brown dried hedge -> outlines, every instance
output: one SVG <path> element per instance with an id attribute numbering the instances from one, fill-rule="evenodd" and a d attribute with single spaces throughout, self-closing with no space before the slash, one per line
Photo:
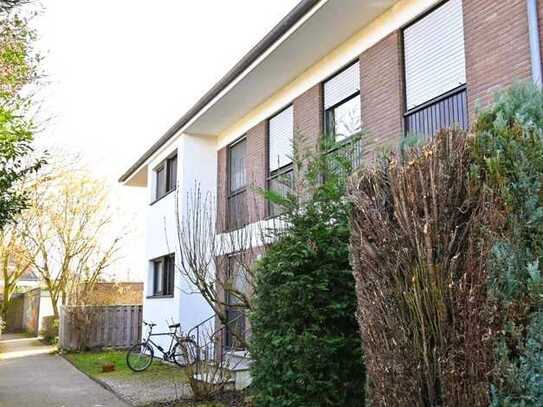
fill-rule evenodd
<path id="1" fill-rule="evenodd" d="M 490 249 L 490 231 L 498 230 L 502 220 L 494 198 L 471 182 L 469 176 L 471 137 L 458 129 L 440 132 L 429 144 L 389 156 L 370 168 L 363 169 L 351 180 L 350 195 L 353 206 L 351 247 L 358 300 L 358 316 L 368 373 L 370 397 L 375 406 L 488 406 L 489 377 L 492 371 L 491 310 L 486 295 L 487 266 L 485 261 Z"/>

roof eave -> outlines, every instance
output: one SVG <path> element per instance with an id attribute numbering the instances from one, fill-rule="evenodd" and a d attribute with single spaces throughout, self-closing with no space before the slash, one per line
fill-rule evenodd
<path id="1" fill-rule="evenodd" d="M 145 163 L 150 158 L 166 143 L 173 137 L 195 116 L 226 88 L 249 68 L 261 56 L 312 10 L 322 0 L 301 0 L 293 10 L 286 16 L 258 43 L 229 71 L 205 94 L 200 98 L 194 106 L 190 109 L 156 142 L 117 180 L 122 183 L 126 183 L 134 173 L 136 173 Z"/>

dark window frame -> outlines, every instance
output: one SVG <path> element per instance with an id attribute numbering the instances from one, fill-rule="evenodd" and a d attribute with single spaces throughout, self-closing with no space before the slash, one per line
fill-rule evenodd
<path id="1" fill-rule="evenodd" d="M 151 294 L 146 298 L 171 298 L 174 296 L 175 284 L 175 255 L 172 253 L 151 260 L 152 268 L 152 289 Z M 156 269 L 162 265 L 162 290 L 158 292 L 158 269 Z"/>
<path id="2" fill-rule="evenodd" d="M 178 154 L 176 150 L 153 169 L 153 173 L 155 185 L 154 195 L 152 203 L 153 204 L 177 189 Z M 163 190 L 161 192 L 159 176 L 160 171 L 163 171 L 164 183 Z M 175 167 L 175 171 L 171 171 L 174 169 Z"/>
<path id="3" fill-rule="evenodd" d="M 267 119 L 266 132 L 266 186 L 267 190 L 271 190 L 271 186 L 272 182 L 282 177 L 294 175 L 294 164 L 292 159 L 291 162 L 273 170 L 271 170 L 271 163 L 270 156 L 271 152 L 270 145 L 271 136 L 270 127 L 270 122 L 272 119 L 290 108 L 294 108 L 293 104 L 291 103 L 275 113 Z M 280 215 L 280 213 L 274 213 L 273 204 L 272 202 L 268 201 L 266 207 L 266 218 L 273 218 Z M 294 127 L 293 129 L 293 138 L 294 136 Z"/>
<path id="4" fill-rule="evenodd" d="M 246 215 L 248 215 L 247 200 L 247 189 L 248 185 L 247 178 L 247 160 L 245 162 L 245 184 L 241 187 L 234 190 L 232 188 L 232 169 L 231 160 L 232 156 L 231 152 L 232 148 L 241 143 L 245 143 L 245 153 L 247 158 L 247 145 L 248 141 L 246 133 L 228 145 L 227 150 L 227 184 L 226 227 L 227 231 L 234 231 L 247 225 L 247 219 L 234 221 L 232 218 L 232 209 L 231 207 L 233 199 L 241 197 L 244 201 Z"/>

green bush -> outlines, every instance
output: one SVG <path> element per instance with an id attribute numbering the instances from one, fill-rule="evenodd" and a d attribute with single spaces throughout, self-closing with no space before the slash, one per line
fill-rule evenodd
<path id="1" fill-rule="evenodd" d="M 53 316 L 47 316 L 42 319 L 43 323 L 43 327 L 41 331 L 40 330 L 40 335 L 46 343 L 50 344 L 54 344 L 58 343 L 59 327 L 59 320 Z"/>
<path id="2" fill-rule="evenodd" d="M 268 194 L 269 199 L 283 206 L 286 228 L 272 231 L 274 241 L 257 264 L 254 309 L 251 315 L 252 337 L 250 348 L 254 362 L 252 371 L 255 406 L 260 407 L 299 407 L 364 406 L 365 372 L 357 323 L 355 316 L 356 302 L 353 277 L 349 260 L 349 218 L 350 206 L 345 199 L 345 178 L 349 165 L 336 157 L 332 159 L 312 159 L 309 165 L 299 165 L 298 171 L 306 171 L 308 189 L 296 196 L 280 197 Z"/>
<path id="3" fill-rule="evenodd" d="M 490 260 L 490 271 L 488 283 L 489 295 L 495 304 L 494 323 L 497 328 L 494 335 L 496 367 L 492 388 L 493 406 L 543 406 L 543 282 L 541 276 L 543 258 L 543 93 L 531 85 L 516 85 L 498 96 L 492 108 L 482 112 L 475 126 L 476 137 L 473 150 L 474 165 L 472 171 L 482 185 L 494 193 L 503 206 L 504 224 L 495 242 Z"/>

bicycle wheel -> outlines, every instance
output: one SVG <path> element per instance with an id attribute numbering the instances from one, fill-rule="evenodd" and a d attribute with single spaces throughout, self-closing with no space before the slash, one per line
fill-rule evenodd
<path id="1" fill-rule="evenodd" d="M 141 372 L 147 369 L 151 365 L 154 356 L 154 352 L 151 346 L 144 342 L 145 343 L 139 343 L 131 347 L 128 352 L 126 358 L 127 364 L 130 369 L 135 372 Z"/>
<path id="2" fill-rule="evenodd" d="M 181 367 L 185 367 L 191 365 L 193 362 L 194 364 L 196 347 L 194 341 L 186 339 L 182 339 L 177 343 L 176 343 L 172 351 L 172 361 L 177 365 Z"/>

